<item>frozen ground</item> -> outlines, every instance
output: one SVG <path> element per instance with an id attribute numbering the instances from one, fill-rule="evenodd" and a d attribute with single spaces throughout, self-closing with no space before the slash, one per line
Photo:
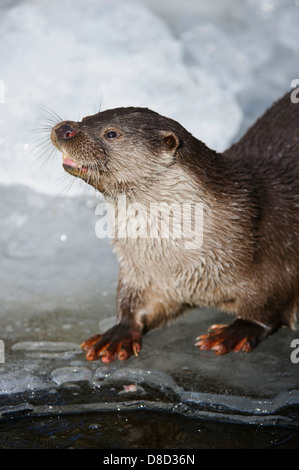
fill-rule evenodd
<path id="1" fill-rule="evenodd" d="M 59 155 L 53 153 L 53 161 L 41 165 L 49 154 L 48 135 L 51 118 L 41 107 L 46 106 L 66 118 L 76 119 L 110 107 L 131 105 L 146 106 L 178 120 L 195 135 L 215 149 L 222 150 L 241 134 L 262 111 L 289 88 L 292 80 L 298 78 L 299 8 L 293 1 L 251 0 L 243 2 L 232 0 L 177 2 L 175 7 L 167 8 L 170 2 L 105 0 L 81 2 L 65 0 L 63 17 L 57 0 L 1 2 L 0 31 L 5 40 L 0 45 L 2 92 L 0 99 L 0 263 L 0 337 L 5 343 L 5 363 L 0 365 L 0 414 L 4 417 L 30 413 L 49 415 L 63 412 L 146 407 L 209 417 L 213 419 L 298 426 L 299 384 L 299 365 L 291 361 L 291 341 L 298 337 L 298 332 L 284 329 L 263 343 L 250 355 L 239 354 L 217 357 L 211 352 L 200 352 L 193 346 L 195 337 L 216 322 L 228 322 L 226 315 L 214 310 L 198 310 L 191 312 L 174 324 L 147 334 L 140 357 L 107 366 L 85 361 L 78 344 L 87 337 L 108 327 L 114 319 L 117 264 L 107 240 L 99 240 L 95 234 L 95 208 L 100 199 L 93 191 L 83 194 L 84 187 L 77 183 L 64 193 L 71 179 L 61 180 L 63 174 Z"/>
<path id="2" fill-rule="evenodd" d="M 90 427 L 98 422 L 97 413 L 116 411 L 129 414 L 124 421 L 113 420 L 108 413 L 101 423 L 98 446 L 106 435 L 112 448 L 120 429 L 128 433 L 126 438 L 121 434 L 125 446 L 136 445 L 144 434 L 144 425 L 150 419 L 156 420 L 156 429 L 167 433 L 159 445 L 167 441 L 169 425 L 161 423 L 159 416 L 131 414 L 142 411 L 177 413 L 182 416 L 217 422 L 258 426 L 288 428 L 287 440 L 292 447 L 298 428 L 299 381 L 298 366 L 291 361 L 291 342 L 299 333 L 285 329 L 265 341 L 251 354 L 234 354 L 218 357 L 212 352 L 199 351 L 193 344 L 196 336 L 205 331 L 213 323 L 223 323 L 230 319 L 223 313 L 208 309 L 190 311 L 176 323 L 150 333 L 144 337 L 141 354 L 126 361 L 104 365 L 100 362 L 88 363 L 78 345 L 83 340 L 96 332 L 104 330 L 113 323 L 115 314 L 115 294 L 117 275 L 117 264 L 108 242 L 95 238 L 94 198 L 74 199 L 37 194 L 33 190 L 20 187 L 1 188 L 1 221 L 7 220 L 14 231 L 15 237 L 8 236 L 3 222 L 0 231 L 1 253 L 1 335 L 5 343 L 5 363 L 0 366 L 0 447 L 15 447 L 20 431 L 22 438 L 18 446 L 67 446 L 71 439 L 80 439 L 79 425 L 84 437 L 81 447 L 96 439 Z M 40 436 L 52 436 L 57 441 L 38 441 L 32 438 L 32 425 Z M 252 445 L 252 433 L 244 434 L 240 446 Z M 76 426 L 72 422 L 77 413 L 84 416 Z M 175 434 L 181 434 L 182 424 L 179 420 Z M 22 416 L 24 423 L 18 432 L 18 421 Z M 60 437 L 62 422 L 65 429 L 62 442 Z M 206 434 L 202 435 L 206 445 L 211 445 Z M 151 430 L 152 442 L 145 445 L 153 445 L 155 433 Z M 215 446 L 220 446 L 215 429 Z M 127 429 L 132 421 L 135 431 Z M 179 448 L 184 448 L 185 442 L 180 441 Z M 236 445 L 231 436 L 229 445 Z M 29 421 L 38 418 L 48 421 Z M 115 421 L 115 435 L 111 427 Z M 284 441 L 280 434 L 276 441 Z M 186 435 L 188 446 L 192 440 Z M 256 441 L 256 445 L 261 446 L 261 441 Z M 272 446 L 275 440 L 271 435 Z"/>

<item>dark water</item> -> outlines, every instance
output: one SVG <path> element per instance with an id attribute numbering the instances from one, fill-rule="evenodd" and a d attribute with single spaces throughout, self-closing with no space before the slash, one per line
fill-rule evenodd
<path id="1" fill-rule="evenodd" d="M 135 411 L 126 413 L 105 412 L 101 413 L 91 413 L 50 417 L 32 417 L 8 419 L 0 423 L 0 449 L 7 449 L 140 449 L 275 449 L 299 449 L 299 430 L 267 426 L 238 425 L 207 421 L 196 418 L 188 418 L 161 412 L 143 411 Z"/>

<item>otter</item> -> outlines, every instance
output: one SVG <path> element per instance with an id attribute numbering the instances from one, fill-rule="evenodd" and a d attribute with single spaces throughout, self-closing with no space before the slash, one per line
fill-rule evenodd
<path id="1" fill-rule="evenodd" d="M 299 129 L 299 105 L 292 103 L 289 92 L 265 112 L 240 140 L 222 153 L 210 149 L 177 122 L 146 108 L 128 107 L 105 110 L 94 115 L 83 118 L 81 122 L 63 121 L 54 126 L 51 132 L 52 142 L 63 155 L 63 168 L 72 175 L 81 179 L 102 193 L 120 219 L 121 230 L 137 222 L 135 237 L 126 236 L 116 233 L 112 241 L 119 263 L 119 276 L 117 292 L 117 323 L 111 328 L 86 340 L 81 345 L 88 360 L 100 359 L 105 363 L 140 354 L 143 334 L 182 314 L 187 308 L 209 306 L 235 315 L 235 319 L 227 325 L 215 325 L 195 339 L 199 350 L 213 350 L 217 354 L 225 354 L 231 351 L 251 352 L 260 342 L 282 326 L 295 328 L 299 302 Z M 145 221 L 138 207 L 149 208 L 153 203 L 172 208 L 170 220 L 175 228 L 163 237 L 163 210 Z M 191 222 L 179 235 L 177 228 L 185 207 Z M 121 214 L 118 203 L 120 196 L 138 210 Z M 202 224 L 195 225 L 196 207 L 202 208 Z M 144 236 L 144 226 L 154 229 L 157 236 Z"/>

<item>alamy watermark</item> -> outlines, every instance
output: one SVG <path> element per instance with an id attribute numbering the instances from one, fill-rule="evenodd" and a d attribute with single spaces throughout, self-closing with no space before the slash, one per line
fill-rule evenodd
<path id="1" fill-rule="evenodd" d="M 291 348 L 295 348 L 294 349 L 291 354 L 290 358 L 292 363 L 294 364 L 298 364 L 299 362 L 299 339 L 293 339 L 290 346 Z"/>
<path id="2" fill-rule="evenodd" d="M 4 341 L 0 339 L 0 364 L 5 362 L 5 348 Z"/>
<path id="3" fill-rule="evenodd" d="M 290 98 L 292 103 L 296 104 L 299 103 L 299 79 L 293 79 L 290 84 L 291 88 L 295 88 L 291 93 L 291 94 Z"/>
<path id="4" fill-rule="evenodd" d="M 166 239 L 173 240 L 182 239 L 186 249 L 197 249 L 201 247 L 203 239 L 203 203 L 194 203 L 190 202 L 178 203 L 175 202 L 170 204 L 163 202 L 144 205 L 136 202 L 132 203 L 128 203 L 125 195 L 118 196 L 117 205 L 106 202 L 101 202 L 96 208 L 95 214 L 101 217 L 96 224 L 95 230 L 97 238 L 123 238 L 138 239 L 142 238 L 155 239 Z"/>

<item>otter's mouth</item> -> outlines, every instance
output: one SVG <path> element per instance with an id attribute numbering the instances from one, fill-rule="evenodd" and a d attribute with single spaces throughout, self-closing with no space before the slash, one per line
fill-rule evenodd
<path id="1" fill-rule="evenodd" d="M 88 170 L 87 166 L 79 164 L 79 163 L 72 159 L 68 156 L 64 154 L 62 156 L 63 161 L 62 164 L 65 170 L 71 173 L 82 174 L 87 172 Z"/>

